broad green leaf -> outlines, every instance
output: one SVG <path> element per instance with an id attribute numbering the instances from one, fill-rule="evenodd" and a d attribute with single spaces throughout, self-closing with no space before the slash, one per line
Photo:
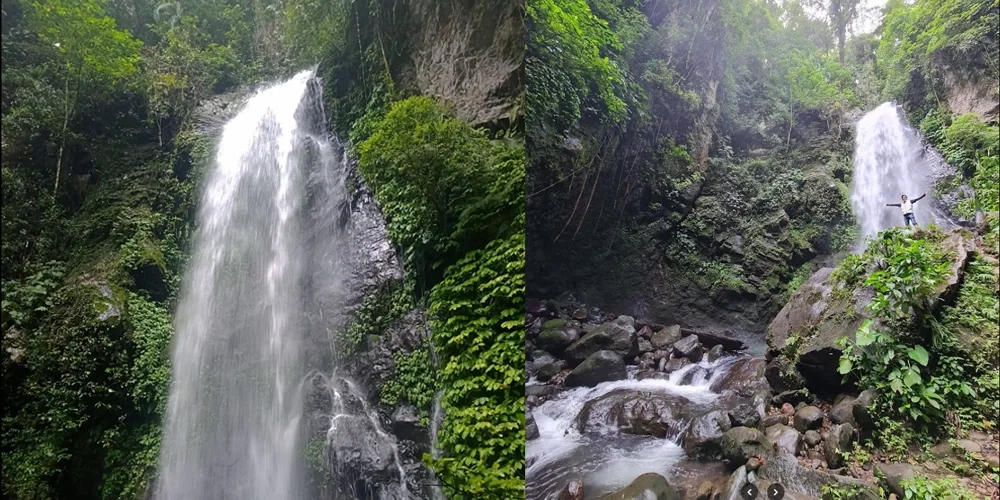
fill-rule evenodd
<path id="1" fill-rule="evenodd" d="M 922 366 L 927 366 L 929 359 L 929 355 L 923 346 L 918 345 L 913 348 L 911 348 L 907 351 L 908 357 Z"/>

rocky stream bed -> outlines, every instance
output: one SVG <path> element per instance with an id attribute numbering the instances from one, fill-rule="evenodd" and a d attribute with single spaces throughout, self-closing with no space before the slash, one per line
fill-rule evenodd
<path id="1" fill-rule="evenodd" d="M 527 500 L 654 499 L 738 500 L 740 488 L 750 481 L 763 493 L 771 482 L 781 483 L 789 500 L 821 498 L 825 484 L 854 489 L 858 499 L 903 498 L 900 481 L 913 475 L 933 478 L 950 474 L 956 463 L 969 459 L 997 470 L 997 436 L 976 432 L 956 442 L 938 444 L 918 459 L 895 464 L 886 457 L 873 456 L 864 463 L 843 454 L 853 450 L 855 441 L 871 427 L 872 392 L 853 393 L 847 388 L 828 397 L 817 397 L 797 372 L 782 366 L 783 358 L 765 358 L 762 335 L 701 331 L 605 312 L 564 295 L 554 301 L 528 299 L 526 348 Z M 960 479 L 962 484 L 986 498 L 997 498 L 996 480 Z"/>

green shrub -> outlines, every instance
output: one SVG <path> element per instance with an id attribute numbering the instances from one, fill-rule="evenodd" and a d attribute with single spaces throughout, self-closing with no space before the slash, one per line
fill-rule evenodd
<path id="1" fill-rule="evenodd" d="M 373 125 L 373 134 L 358 146 L 359 167 L 386 216 L 389 235 L 401 249 L 407 266 L 423 283 L 418 283 L 417 293 L 436 282 L 441 270 L 467 253 L 509 232 L 511 221 L 523 211 L 524 147 L 503 141 L 489 141 L 483 133 L 448 115 L 447 111 L 428 97 L 413 97 L 393 104 L 387 114 Z"/>
<path id="2" fill-rule="evenodd" d="M 433 399 L 438 386 L 437 379 L 437 373 L 428 345 L 407 353 L 399 352 L 394 354 L 394 369 L 390 378 L 386 380 L 380 389 L 380 399 L 383 404 L 390 406 L 394 406 L 404 400 L 416 407 L 419 413 L 421 425 L 427 425 Z"/>
<path id="3" fill-rule="evenodd" d="M 954 478 L 948 477 L 933 480 L 923 477 L 916 477 L 901 481 L 901 485 L 904 491 L 903 499 L 908 500 L 974 500 L 980 498 L 978 495 L 970 491 L 958 483 Z"/>

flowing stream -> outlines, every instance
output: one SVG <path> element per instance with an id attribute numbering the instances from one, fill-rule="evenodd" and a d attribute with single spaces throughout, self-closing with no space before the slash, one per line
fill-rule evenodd
<path id="1" fill-rule="evenodd" d="M 867 114 L 857 123 L 854 165 L 851 189 L 851 200 L 860 228 L 860 239 L 875 235 L 878 231 L 894 226 L 903 225 L 903 217 L 899 207 L 887 207 L 887 203 L 900 203 L 902 194 L 914 200 L 927 192 L 927 197 L 914 204 L 914 214 L 918 224 L 934 223 L 946 227 L 954 224 L 934 203 L 934 179 L 950 173 L 939 154 L 925 149 L 918 132 L 908 126 L 898 106 L 890 102 L 885 102 Z"/>
<path id="2" fill-rule="evenodd" d="M 681 431 L 663 438 L 648 436 L 609 433 L 581 434 L 574 422 L 586 403 L 612 391 L 623 389 L 653 393 L 663 393 L 680 398 L 687 406 L 685 413 L 693 417 L 711 411 L 722 395 L 711 390 L 712 383 L 725 375 L 739 357 L 727 356 L 712 362 L 705 361 L 689 365 L 673 373 L 666 379 L 625 380 L 602 383 L 592 388 L 585 387 L 569 390 L 533 409 L 532 413 L 539 431 L 539 438 L 528 441 L 526 451 L 527 464 L 526 477 L 528 500 L 554 499 L 565 485 L 573 479 L 583 479 L 585 498 L 592 499 L 624 487 L 643 473 L 653 472 L 663 475 L 670 484 L 684 487 L 693 492 L 703 479 L 717 481 L 729 475 L 721 463 L 698 462 L 688 458 L 682 447 Z M 676 428 L 683 432 L 687 423 L 683 423 Z"/>
<path id="3" fill-rule="evenodd" d="M 347 198 L 339 149 L 327 133 L 319 83 L 310 69 L 284 82 L 258 91 L 222 129 L 213 164 L 208 169 L 197 216 L 198 226 L 177 309 L 171 361 L 172 376 L 155 499 L 168 500 L 302 500 L 308 497 L 304 447 L 308 427 L 304 410 L 304 392 L 329 360 L 314 353 L 329 352 L 328 326 L 342 316 L 350 271 L 350 242 L 342 228 Z M 359 388 L 349 380 L 319 375 L 330 394 L 328 441 L 324 458 L 331 463 L 330 441 L 347 421 L 361 421 L 373 431 L 366 439 L 386 451 L 387 469 L 393 471 L 392 486 L 359 498 L 409 498 L 394 438 L 385 433 Z M 349 409 L 342 403 L 347 396 L 358 402 Z"/>

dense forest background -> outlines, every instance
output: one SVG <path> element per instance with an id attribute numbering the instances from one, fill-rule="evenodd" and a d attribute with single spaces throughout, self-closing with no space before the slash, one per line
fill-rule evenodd
<path id="1" fill-rule="evenodd" d="M 436 443 L 442 454 L 432 465 L 450 497 L 491 494 L 500 499 L 523 489 L 522 339 L 523 281 L 523 8 L 501 2 L 367 1 L 288 1 L 5 0 L 3 4 L 2 242 L 3 332 L 3 498 L 145 498 L 154 479 L 170 368 L 171 318 L 192 232 L 199 182 L 213 156 L 213 137 L 251 89 L 318 64 L 332 134 L 356 151 L 352 190 L 369 189 L 385 213 L 389 235 L 404 263 L 405 282 L 387 284 L 357 307 L 351 327 L 335 334 L 348 359 L 371 347 L 390 325 L 409 310 L 428 311 L 439 364 L 430 363 L 429 340 L 388 354 L 391 374 L 370 395 L 389 412 L 406 402 L 426 414 L 438 389 L 447 415 Z M 308 445 L 317 495 L 336 494 L 319 437 Z"/>
<path id="2" fill-rule="evenodd" d="M 527 111 L 529 295 L 553 297 L 570 290 L 591 304 L 666 321 L 760 331 L 814 267 L 855 240 L 855 226 L 849 201 L 854 121 L 883 100 L 902 102 L 914 127 L 930 112 L 947 128 L 954 119 L 972 135 L 995 132 L 986 122 L 996 122 L 997 3 L 990 1 L 890 1 L 884 8 L 873 32 L 852 34 L 866 6 L 858 1 L 553 1 L 528 1 Z M 988 160 L 978 170 L 971 165 L 995 143 L 955 140 L 967 145 L 962 152 L 944 147 L 981 187 L 982 198 L 989 198 L 996 174 Z"/>

